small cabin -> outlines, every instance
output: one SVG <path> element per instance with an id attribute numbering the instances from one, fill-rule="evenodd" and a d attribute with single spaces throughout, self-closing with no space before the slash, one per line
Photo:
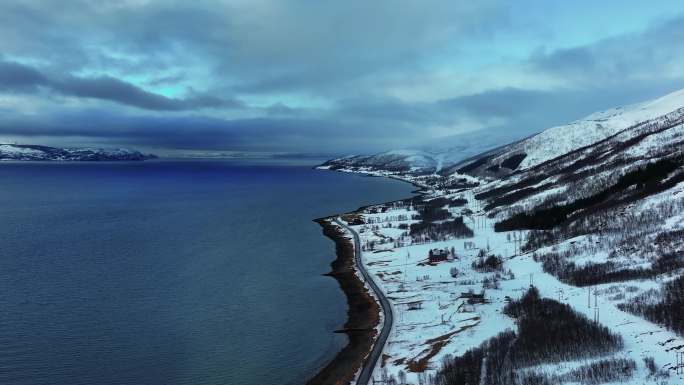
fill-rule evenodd
<path id="1" fill-rule="evenodd" d="M 477 294 L 471 291 L 469 292 L 462 292 L 460 297 L 462 298 L 466 298 L 468 304 L 478 304 L 487 303 L 484 292 Z"/>
<path id="2" fill-rule="evenodd" d="M 444 249 L 431 249 L 429 252 L 428 258 L 430 263 L 435 263 L 448 260 L 449 254 L 448 250 Z"/>

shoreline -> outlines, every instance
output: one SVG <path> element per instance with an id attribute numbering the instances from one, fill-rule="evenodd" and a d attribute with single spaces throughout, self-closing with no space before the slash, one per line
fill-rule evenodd
<path id="1" fill-rule="evenodd" d="M 323 234 L 335 243 L 336 258 L 331 264 L 331 272 L 324 274 L 333 278 L 337 281 L 347 300 L 348 309 L 347 314 L 347 320 L 341 330 L 336 330 L 335 333 L 345 333 L 349 339 L 347 345 L 338 352 L 336 356 L 307 381 L 305 385 L 336 385 L 349 384 L 362 365 L 364 360 L 371 350 L 377 333 L 376 328 L 380 320 L 380 307 L 361 280 L 356 276 L 354 264 L 354 251 L 352 242 L 336 225 L 332 224 L 329 218 L 321 218 L 314 221 L 322 227 Z"/>

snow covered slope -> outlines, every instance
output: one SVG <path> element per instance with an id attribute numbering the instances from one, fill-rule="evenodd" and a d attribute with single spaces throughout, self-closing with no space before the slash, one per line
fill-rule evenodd
<path id="1" fill-rule="evenodd" d="M 350 226 L 360 234 L 363 261 L 391 303 L 396 320 L 374 378 L 386 382 L 437 384 L 451 383 L 510 384 L 684 384 L 684 240 L 684 90 L 648 102 L 601 112 L 564 126 L 553 127 L 533 137 L 488 152 L 443 169 L 440 173 L 395 172 L 351 167 L 344 169 L 404 179 L 421 187 L 421 196 L 364 208 L 348 216 Z M 435 251 L 446 258 L 432 258 Z"/>
<path id="2" fill-rule="evenodd" d="M 549 128 L 537 134 L 522 140 L 509 132 L 491 130 L 468 133 L 417 145 L 416 149 L 408 150 L 390 151 L 374 155 L 359 155 L 330 160 L 324 164 L 323 168 L 370 172 L 383 171 L 393 173 L 421 174 L 438 172 L 443 175 L 449 175 L 455 173 L 499 177 L 513 172 L 531 168 L 553 159 L 604 140 L 637 126 L 665 119 L 674 119 L 684 114 L 684 89 L 650 101 L 594 113 L 582 119 L 563 125 Z"/>
<path id="3" fill-rule="evenodd" d="M 592 114 L 583 119 L 564 125 L 549 128 L 536 135 L 519 142 L 504 147 L 496 154 L 485 157 L 479 157 L 470 162 L 463 162 L 447 171 L 461 170 L 482 175 L 494 174 L 499 175 L 515 170 L 524 170 L 538 165 L 563 155 L 607 139 L 624 131 L 632 129 L 636 126 L 667 119 L 674 119 L 684 114 L 684 89 L 653 100 L 624 107 L 619 107 Z"/>
<path id="4" fill-rule="evenodd" d="M 520 165 L 521 169 L 533 166 L 571 151 L 597 142 L 636 124 L 657 118 L 684 107 L 684 89 L 654 100 L 625 107 L 620 107 L 592 114 L 583 119 L 564 125 L 550 128 L 528 139 L 516 146 L 528 155 Z"/>
<path id="5" fill-rule="evenodd" d="M 150 159 L 157 157 L 149 154 L 143 154 L 137 151 L 125 149 L 114 149 L 82 148 L 60 148 L 37 145 L 0 144 L 0 160 L 18 160 L 41 161 L 53 160 L 70 161 L 118 161 L 122 160 L 135 161 Z"/>

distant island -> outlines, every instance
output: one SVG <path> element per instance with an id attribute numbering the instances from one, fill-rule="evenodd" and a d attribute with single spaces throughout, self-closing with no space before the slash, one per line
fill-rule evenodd
<path id="1" fill-rule="evenodd" d="M 144 154 L 136 150 L 124 149 L 79 148 L 61 148 L 39 145 L 17 144 L 0 144 L 0 161 L 107 161 L 140 161 L 157 158 L 157 156 L 152 154 Z"/>

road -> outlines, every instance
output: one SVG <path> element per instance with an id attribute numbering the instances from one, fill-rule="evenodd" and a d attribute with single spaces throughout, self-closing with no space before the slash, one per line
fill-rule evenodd
<path id="1" fill-rule="evenodd" d="M 361 255 L 361 243 L 358 233 L 337 218 L 333 220 L 340 226 L 348 230 L 353 236 L 354 243 L 355 263 L 358 269 L 361 273 L 375 295 L 379 300 L 383 316 L 383 324 L 379 335 L 368 358 L 364 363 L 356 385 L 367 385 L 372 377 L 373 371 L 381 355 L 386 342 L 391 330 L 393 319 L 392 309 L 389 302 L 363 265 Z"/>

